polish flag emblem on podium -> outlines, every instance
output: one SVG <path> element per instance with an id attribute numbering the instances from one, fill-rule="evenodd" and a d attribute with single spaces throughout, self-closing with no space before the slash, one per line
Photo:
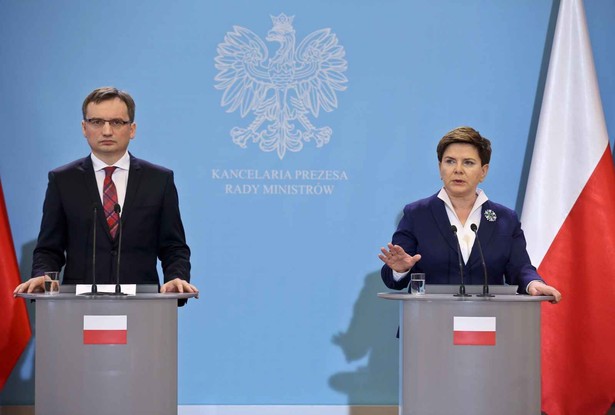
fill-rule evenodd
<path id="1" fill-rule="evenodd" d="M 453 345 L 460 345 L 494 346 L 496 343 L 496 317 L 459 317 L 455 316 L 454 318 Z"/>
<path id="2" fill-rule="evenodd" d="M 127 344 L 127 315 L 84 315 L 83 324 L 83 344 Z"/>

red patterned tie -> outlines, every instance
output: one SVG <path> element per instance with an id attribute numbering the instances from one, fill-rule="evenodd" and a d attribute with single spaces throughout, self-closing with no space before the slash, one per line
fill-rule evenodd
<path id="1" fill-rule="evenodd" d="M 105 173 L 105 177 L 103 185 L 103 203 L 104 211 L 111 235 L 114 239 L 118 229 L 119 219 L 119 214 L 115 212 L 115 206 L 118 202 L 116 187 L 112 179 L 112 175 L 116 168 L 115 166 L 114 166 L 104 168 Z"/>

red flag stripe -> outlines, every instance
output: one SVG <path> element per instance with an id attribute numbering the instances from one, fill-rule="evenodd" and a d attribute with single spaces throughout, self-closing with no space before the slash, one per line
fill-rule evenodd
<path id="1" fill-rule="evenodd" d="M 613 306 L 615 299 L 615 204 L 615 170 L 608 145 L 603 156 L 555 238 L 538 270 L 541 275 L 561 291 L 564 299 L 558 306 L 544 305 L 542 311 L 542 345 L 543 403 L 544 409 L 551 414 L 603 415 L 615 400 L 615 354 L 612 349 L 615 344 L 615 314 Z M 575 364 L 569 364 L 572 356 Z"/>
<path id="2" fill-rule="evenodd" d="M 2 389 L 23 351 L 27 345 L 31 336 L 30 324 L 24 300 L 20 299 L 14 299 L 12 293 L 16 286 L 21 282 L 21 278 L 15 253 L 1 182 L 0 179 L 0 317 L 0 332 L 2 336 L 0 340 L 0 391 Z"/>
<path id="3" fill-rule="evenodd" d="M 454 331 L 453 342 L 454 345 L 482 345 L 491 346 L 496 345 L 496 332 L 488 331 Z"/>
<path id="4" fill-rule="evenodd" d="M 127 330 L 83 330 L 83 344 L 127 344 Z"/>

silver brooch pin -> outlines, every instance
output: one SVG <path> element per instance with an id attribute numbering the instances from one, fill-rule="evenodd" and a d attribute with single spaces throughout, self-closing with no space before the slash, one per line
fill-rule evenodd
<path id="1" fill-rule="evenodd" d="M 497 218 L 497 217 L 496 213 L 492 210 L 491 209 L 487 209 L 484 213 L 485 218 L 489 221 L 491 222 L 495 222 Z"/>

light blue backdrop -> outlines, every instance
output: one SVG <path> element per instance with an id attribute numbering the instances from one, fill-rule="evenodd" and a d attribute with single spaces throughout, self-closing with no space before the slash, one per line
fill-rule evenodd
<path id="1" fill-rule="evenodd" d="M 397 404 L 397 305 L 376 299 L 377 292 L 386 290 L 380 281 L 378 251 L 390 238 L 404 204 L 435 193 L 440 186 L 434 145 L 452 127 L 471 124 L 492 140 L 494 152 L 485 189 L 491 199 L 520 210 L 550 47 L 557 6 L 552 0 L 326 1 L 191 1 L 167 2 L 0 0 L 0 172 L 23 277 L 29 275 L 31 252 L 39 227 L 47 171 L 89 153 L 80 131 L 81 101 L 93 88 L 110 84 L 129 91 L 137 101 L 137 136 L 129 148 L 137 156 L 174 169 L 187 237 L 193 252 L 193 281 L 201 290 L 201 298 L 180 310 L 179 377 L 179 404 Z M 337 92 L 337 109 L 308 118 L 316 126 L 332 128 L 331 142 L 320 148 L 308 141 L 301 152 L 288 152 L 282 159 L 274 152 L 263 152 L 251 141 L 244 150 L 231 141 L 230 129 L 249 126 L 255 114 L 227 113 L 221 105 L 222 92 L 215 87 L 217 47 L 234 25 L 250 29 L 266 43 L 272 56 L 280 44 L 264 40 L 272 26 L 270 15 L 293 15 L 297 41 L 322 28 L 331 28 L 345 52 L 347 89 Z M 608 128 L 615 132 L 615 3 L 611 0 L 586 0 L 586 8 Z M 0 396 L 0 404 L 31 404 L 33 400 L 33 343 Z M 265 186 L 294 184 L 294 189 L 327 189 L 331 194 L 265 194 Z M 275 171 L 293 178 L 281 180 L 224 177 L 233 170 L 245 175 Z M 258 194 L 227 194 L 227 186 L 256 185 Z M 295 176 L 302 170 L 311 171 L 312 179 Z M 340 179 L 326 180 L 319 172 L 326 171 Z"/>

